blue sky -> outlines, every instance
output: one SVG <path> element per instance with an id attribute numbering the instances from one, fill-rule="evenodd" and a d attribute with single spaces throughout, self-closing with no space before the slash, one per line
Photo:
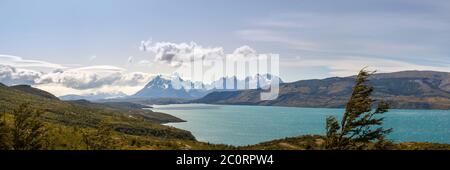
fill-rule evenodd
<path id="1" fill-rule="evenodd" d="M 29 60 L 60 65 L 64 69 L 86 67 L 105 68 L 109 70 L 113 67 L 130 72 L 158 73 L 169 74 L 173 71 L 171 67 L 155 61 L 155 54 L 138 50 L 141 41 L 150 39 L 154 42 L 169 42 L 177 44 L 194 42 L 205 49 L 217 47 L 222 48 L 225 53 L 231 53 L 236 49 L 246 45 L 261 53 L 273 53 L 280 54 L 280 76 L 287 81 L 304 79 L 351 75 L 364 66 L 384 72 L 415 69 L 420 70 L 450 71 L 450 0 L 364 0 L 321 0 L 309 1 L 305 0 L 289 1 L 250 0 L 244 1 L 222 0 L 157 1 L 145 0 L 64 0 L 0 0 L 0 55 L 20 57 L 5 63 L 16 67 L 27 67 L 16 63 L 20 60 Z"/>

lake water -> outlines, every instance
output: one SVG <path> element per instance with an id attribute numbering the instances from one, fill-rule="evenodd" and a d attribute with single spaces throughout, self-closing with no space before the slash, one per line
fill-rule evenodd
<path id="1" fill-rule="evenodd" d="M 296 136 L 308 134 L 325 134 L 325 121 L 326 117 L 332 115 L 341 117 L 344 109 L 314 108 L 279 107 L 275 106 L 251 106 L 229 105 L 187 104 L 174 104 L 172 105 L 155 105 L 153 110 L 170 114 L 188 121 L 181 123 L 168 123 L 167 125 L 190 131 L 195 136 L 197 140 L 202 141 L 219 144 L 228 144 L 238 146 L 249 145 L 280 138 Z M 407 110 L 391 109 L 385 116 L 385 127 L 395 130 L 387 138 L 396 142 L 409 141 L 436 142 L 441 143 L 450 143 L 450 110 Z"/>

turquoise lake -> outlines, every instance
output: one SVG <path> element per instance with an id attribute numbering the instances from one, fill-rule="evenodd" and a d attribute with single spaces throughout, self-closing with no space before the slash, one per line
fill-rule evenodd
<path id="1" fill-rule="evenodd" d="M 325 120 L 327 116 L 333 115 L 340 118 L 344 109 L 314 108 L 282 107 L 272 106 L 252 106 L 230 105 L 187 104 L 186 104 L 174 104 L 170 105 L 155 105 L 153 110 L 170 114 L 185 120 L 188 122 L 165 124 L 190 131 L 195 136 L 197 140 L 207 142 L 218 144 L 228 144 L 238 146 L 249 145 L 271 140 L 288 137 L 310 134 L 325 134 Z M 387 138 L 395 142 L 414 141 L 427 142 L 450 143 L 450 110 L 408 110 L 392 109 L 384 115 L 385 119 L 384 127 L 393 128 L 393 132 Z"/>

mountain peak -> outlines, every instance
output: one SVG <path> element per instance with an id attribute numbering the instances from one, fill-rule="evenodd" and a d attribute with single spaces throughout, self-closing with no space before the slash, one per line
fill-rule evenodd
<path id="1" fill-rule="evenodd" d="M 191 97 L 182 86 L 179 89 L 177 85 L 175 88 L 172 84 L 173 83 L 183 83 L 182 79 L 178 77 L 166 77 L 162 75 L 158 75 L 152 79 L 145 87 L 133 95 L 133 97 L 144 98 L 191 98 Z M 180 82 L 172 82 L 172 80 L 175 80 Z"/>
<path id="2" fill-rule="evenodd" d="M 158 75 L 148 83 L 145 87 L 146 88 L 160 88 L 165 89 L 169 88 L 170 84 L 171 84 L 171 80 L 169 79 L 163 78 L 163 76 L 162 75 Z"/>

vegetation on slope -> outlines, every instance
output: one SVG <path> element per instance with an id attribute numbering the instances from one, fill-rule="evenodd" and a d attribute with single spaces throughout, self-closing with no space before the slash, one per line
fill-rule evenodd
<path id="1" fill-rule="evenodd" d="M 304 135 L 306 136 L 292 137 L 265 142 L 254 145 L 246 146 L 242 147 L 238 147 L 238 149 L 249 150 L 327 150 L 326 145 L 326 137 L 318 135 Z M 385 143 L 383 147 L 384 150 L 450 150 L 450 144 L 441 144 L 421 142 L 404 142 L 400 143 Z M 381 149 L 374 143 L 366 143 L 365 147 L 359 149 L 364 150 L 372 150 Z"/>
<path id="2" fill-rule="evenodd" d="M 29 87 L 22 86 L 20 90 L 2 85 L 0 87 L 0 112 L 5 114 L 4 118 L 17 116 L 16 110 L 19 109 L 21 104 L 28 103 L 31 110 L 38 110 L 40 112 L 39 120 L 45 122 L 48 126 L 66 129 L 65 127 L 72 127 L 76 129 L 96 129 L 102 120 L 108 120 L 111 127 L 114 131 L 122 134 L 165 139 L 186 140 L 196 140 L 190 132 L 167 126 L 161 125 L 159 123 L 184 121 L 173 116 L 141 109 L 124 109 L 109 107 L 105 105 L 99 105 L 91 103 L 81 103 L 66 101 L 61 101 L 57 98 L 41 96 L 42 91 Z M 15 121 L 4 121 L 10 124 Z M 11 118 L 9 120 L 15 120 Z"/>
<path id="3" fill-rule="evenodd" d="M 41 121 L 39 124 L 43 125 L 41 130 L 35 131 L 35 133 L 40 135 L 20 135 L 23 136 L 41 136 L 32 138 L 28 137 L 29 140 L 21 140 L 25 142 L 18 142 L 14 138 L 14 133 L 13 129 L 16 123 L 16 119 L 15 114 L 3 114 L 1 119 L 0 130 L 4 133 L 0 133 L 0 149 L 14 149 L 18 150 L 29 149 L 38 150 L 36 149 L 53 150 L 102 150 L 106 149 L 131 150 L 176 150 L 199 149 L 230 149 L 231 147 L 224 145 L 213 145 L 206 143 L 198 142 L 194 140 L 171 138 L 165 138 L 146 135 L 145 136 L 131 135 L 115 131 L 113 129 L 110 125 L 108 120 L 103 120 L 98 127 L 82 127 Z M 15 145 L 20 144 L 27 147 L 15 147 Z M 34 122 L 39 119 L 33 119 L 31 120 Z M 31 128 L 22 128 L 26 130 Z"/>
<path id="4" fill-rule="evenodd" d="M 141 105 L 131 105 L 124 102 L 114 106 L 114 103 L 102 104 L 81 100 L 77 101 L 61 101 L 49 95 L 45 92 L 26 86 L 20 86 L 13 88 L 0 84 L 0 106 L 2 113 L 0 117 L 0 149 L 58 149 L 83 150 L 88 149 L 92 150 L 107 149 L 142 149 L 151 150 L 155 149 L 198 150 L 212 149 L 217 150 L 225 149 L 278 150 L 302 150 L 343 149 L 361 149 L 366 150 L 375 149 L 398 150 L 407 150 L 450 149 L 450 144 L 441 144 L 414 142 L 394 143 L 384 140 L 384 136 L 390 131 L 382 128 L 382 118 L 375 116 L 387 112 L 388 106 L 378 101 L 378 107 L 375 111 L 371 110 L 373 101 L 370 97 L 373 89 L 365 83 L 368 75 L 363 72 L 356 79 L 357 81 L 347 106 L 343 121 L 339 124 L 336 119 L 332 118 L 327 119 L 327 132 L 326 136 L 316 135 L 309 135 L 282 139 L 265 142 L 259 144 L 241 147 L 205 143 L 196 141 L 190 132 L 162 125 L 159 123 L 174 121 L 183 121 L 169 115 L 143 110 Z"/>

